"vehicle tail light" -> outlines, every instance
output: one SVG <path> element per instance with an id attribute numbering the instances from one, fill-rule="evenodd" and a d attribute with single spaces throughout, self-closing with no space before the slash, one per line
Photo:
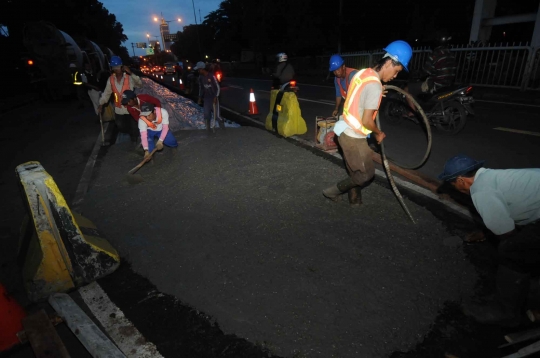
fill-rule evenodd
<path id="1" fill-rule="evenodd" d="M 221 81 L 222 76 L 221 72 L 216 72 L 216 76 L 218 81 Z"/>
<path id="2" fill-rule="evenodd" d="M 34 64 L 33 60 L 28 60 L 27 63 L 30 67 L 31 66 Z"/>
<path id="3" fill-rule="evenodd" d="M 473 88 L 472 86 L 469 86 L 466 91 L 467 94 L 471 92 Z"/>
<path id="4" fill-rule="evenodd" d="M 296 81 L 292 80 L 294 81 L 290 81 L 291 88 L 292 87 L 296 87 Z"/>

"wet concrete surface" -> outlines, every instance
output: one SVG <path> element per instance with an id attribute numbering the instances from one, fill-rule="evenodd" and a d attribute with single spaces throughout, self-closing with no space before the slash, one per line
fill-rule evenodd
<path id="1" fill-rule="evenodd" d="M 139 172 L 145 179 L 143 183 L 131 185 L 123 180 L 125 174 L 141 157 L 127 146 L 118 144 L 111 148 L 101 165 L 83 206 L 83 214 L 96 222 L 123 257 L 131 263 L 134 271 L 150 280 L 160 292 L 171 295 L 211 317 L 217 322 L 225 334 L 234 334 L 251 342 L 266 342 L 271 353 L 284 356 L 327 357 L 388 357 L 392 352 L 409 350 L 425 335 L 445 301 L 455 301 L 472 294 L 476 275 L 461 249 L 445 246 L 443 240 L 452 235 L 442 222 L 425 209 L 411 201 L 406 201 L 418 225 L 410 223 L 390 191 L 376 183 L 364 190 L 364 206 L 353 211 L 345 201 L 334 203 L 324 199 L 320 191 L 346 175 L 341 167 L 261 130 L 243 127 L 210 135 L 197 131 L 175 133 L 180 145 L 177 152 L 166 149 Z"/>
<path id="2" fill-rule="evenodd" d="M 202 131 L 176 132 L 181 147 L 174 153 L 167 149 L 139 172 L 144 181 L 133 186 L 124 180 L 127 171 L 140 162 L 141 156 L 123 143 L 102 149 L 83 209 L 121 253 L 124 263 L 118 271 L 98 282 L 148 340 L 154 342 L 165 357 L 377 357 L 406 358 L 443 357 L 448 353 L 458 357 L 499 357 L 514 352 L 514 348 L 498 349 L 505 334 L 531 326 L 509 329 L 478 325 L 460 313 L 460 301 L 475 293 L 491 293 L 493 288 L 495 242 L 463 246 L 455 239 L 475 227 L 440 205 L 412 192 L 403 191 L 419 225 L 410 224 L 382 178 L 365 190 L 365 206 L 352 211 L 345 201 L 336 204 L 324 200 L 319 191 L 345 175 L 341 162 L 254 128 L 242 127 L 208 136 Z M 52 175 L 69 203 L 72 198 L 100 128 L 89 108 L 77 109 L 74 103 L 39 103 L 13 111 L 0 144 L 4 155 L 0 188 L 2 196 L 2 241 L 0 279 L 30 312 L 42 307 L 26 303 L 16 262 L 17 231 L 24 212 L 13 169 L 26 160 L 39 160 Z M 74 356 L 86 357 L 84 350 L 65 325 L 57 328 Z M 28 345 L 11 353 L 8 357 L 33 357 Z"/>

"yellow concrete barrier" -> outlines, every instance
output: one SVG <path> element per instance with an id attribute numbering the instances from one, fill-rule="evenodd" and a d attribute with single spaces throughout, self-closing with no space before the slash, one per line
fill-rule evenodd
<path id="1" fill-rule="evenodd" d="M 278 90 L 271 90 L 270 107 L 270 112 L 266 118 L 265 126 L 267 130 L 273 130 L 272 121 L 273 116 L 277 116 L 277 128 L 279 134 L 285 137 L 289 137 L 293 135 L 300 135 L 307 132 L 307 128 L 305 120 L 301 117 L 301 112 L 296 94 L 293 92 L 284 92 L 281 100 L 279 104 L 275 107 L 276 98 L 279 92 Z"/>
<path id="2" fill-rule="evenodd" d="M 71 211 L 52 177 L 45 170 L 39 162 L 28 162 L 17 166 L 16 171 L 21 185 L 21 194 L 27 208 L 27 216 L 22 224 L 19 248 L 19 261 L 22 266 L 24 283 L 30 300 L 35 301 L 48 297 L 52 293 L 68 291 L 73 288 L 89 283 L 114 271 L 120 265 L 120 259 L 118 253 L 99 233 L 95 225 L 89 220 Z"/>

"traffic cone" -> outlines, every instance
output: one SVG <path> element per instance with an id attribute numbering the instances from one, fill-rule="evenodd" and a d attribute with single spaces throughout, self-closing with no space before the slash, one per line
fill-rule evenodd
<path id="1" fill-rule="evenodd" d="M 256 102 L 254 92 L 252 88 L 250 90 L 249 102 L 250 101 L 248 114 L 252 115 L 256 115 L 260 113 L 258 113 L 258 108 Z"/>
<path id="2" fill-rule="evenodd" d="M 181 90 L 185 90 L 185 87 L 181 78 L 179 78 L 179 87 Z"/>
<path id="3" fill-rule="evenodd" d="M 0 326 L 0 352 L 9 349 L 19 342 L 18 338 L 16 334 L 23 329 L 21 320 L 26 316 L 26 314 L 22 307 L 10 296 L 8 294 L 2 284 L 0 284 L 0 317 L 2 317 L 2 323 Z"/>

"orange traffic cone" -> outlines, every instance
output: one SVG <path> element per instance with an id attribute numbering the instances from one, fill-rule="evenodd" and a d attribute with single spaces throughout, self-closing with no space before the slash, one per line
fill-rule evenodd
<path id="1" fill-rule="evenodd" d="M 250 90 L 250 94 L 249 101 L 250 101 L 248 114 L 253 115 L 257 115 L 258 113 L 258 109 L 255 98 L 254 92 L 252 88 Z"/>
<path id="2" fill-rule="evenodd" d="M 0 352 L 11 348 L 19 342 L 18 338 L 16 334 L 23 329 L 21 320 L 26 316 L 25 312 L 21 306 L 10 296 L 8 294 L 2 284 L 0 284 L 0 317 L 2 317 L 2 323 L 0 326 Z"/>

